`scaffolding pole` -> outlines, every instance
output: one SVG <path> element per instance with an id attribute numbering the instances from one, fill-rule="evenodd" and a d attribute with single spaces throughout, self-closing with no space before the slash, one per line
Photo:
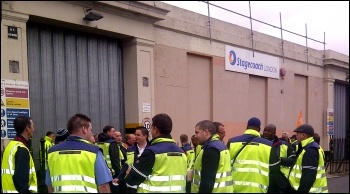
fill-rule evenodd
<path id="1" fill-rule="evenodd" d="M 305 22 L 305 27 L 306 37 L 305 35 L 306 41 L 306 47 L 305 51 L 307 60 L 307 70 L 309 70 L 309 66 L 308 53 L 308 44 L 307 29 L 307 25 Z"/>
<path id="2" fill-rule="evenodd" d="M 212 43 L 211 36 L 211 25 L 210 16 L 209 1 L 207 1 L 208 13 L 208 19 L 209 33 L 210 45 Z"/>
<path id="3" fill-rule="evenodd" d="M 250 35 L 252 46 L 253 58 L 254 56 L 254 47 L 253 34 L 254 36 L 252 29 L 252 20 L 251 13 L 251 9 L 250 0 L 249 3 L 249 8 L 250 18 L 249 16 L 250 22 L 250 33 L 251 31 Z"/>
<path id="4" fill-rule="evenodd" d="M 281 36 L 281 42 L 282 54 L 283 64 L 284 62 L 284 45 L 283 36 L 282 25 L 281 12 L 280 12 L 279 16 L 280 14 L 280 22 Z"/>
<path id="5" fill-rule="evenodd" d="M 305 36 L 288 30 L 280 28 L 281 27 L 275 26 L 274 25 L 255 19 L 250 17 L 233 11 L 216 5 L 208 2 L 206 1 L 201 1 L 207 3 L 212 6 L 228 11 L 247 18 L 251 18 L 254 21 L 259 22 L 272 27 L 280 29 L 284 31 L 295 35 L 300 36 L 319 43 L 324 43 L 322 42 L 311 38 L 305 37 Z"/>

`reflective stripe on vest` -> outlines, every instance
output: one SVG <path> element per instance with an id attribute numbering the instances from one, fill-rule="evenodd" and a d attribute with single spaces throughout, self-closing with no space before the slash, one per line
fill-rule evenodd
<path id="1" fill-rule="evenodd" d="M 170 181 L 185 180 L 185 176 L 181 175 L 172 175 L 168 176 L 150 176 L 147 178 L 151 181 Z"/>
<path id="2" fill-rule="evenodd" d="M 260 189 L 267 190 L 268 188 L 269 187 L 258 183 L 245 181 L 233 181 L 233 183 L 234 185 L 243 186 L 255 187 Z"/>
<path id="3" fill-rule="evenodd" d="M 261 169 L 253 168 L 242 168 L 232 167 L 232 170 L 238 172 L 254 173 L 258 173 L 263 175 L 267 177 L 269 176 L 269 172 L 266 171 Z"/>
<path id="4" fill-rule="evenodd" d="M 153 186 L 147 185 L 143 183 L 142 182 L 139 186 L 139 188 L 141 188 L 145 190 L 147 190 L 151 192 L 180 192 L 185 191 L 185 187 L 183 186 Z"/>
<path id="5" fill-rule="evenodd" d="M 260 135 L 258 131 L 251 129 L 247 129 L 243 135 L 237 137 L 229 141 L 229 147 L 231 159 L 231 164 L 233 184 L 233 189 L 235 193 L 266 193 L 268 188 L 269 184 L 270 167 L 280 164 L 277 160 L 276 163 L 270 164 L 270 155 L 273 149 L 272 144 L 270 141 L 260 138 Z M 248 145 L 246 145 L 242 151 L 237 155 L 240 150 L 245 144 L 249 139 L 249 138 L 253 138 Z M 233 162 L 234 158 L 236 160 Z"/>
<path id="6" fill-rule="evenodd" d="M 191 193 L 198 193 L 199 189 L 202 179 L 201 173 L 202 167 L 202 160 L 203 154 L 207 148 L 214 148 L 219 151 L 220 155 L 219 161 L 217 169 L 215 176 L 215 181 L 213 186 L 212 193 L 233 193 L 233 188 L 232 175 L 230 163 L 230 156 L 229 152 L 224 144 L 219 140 L 219 136 L 215 133 L 208 142 L 204 145 L 204 149 L 202 149 L 198 155 L 194 165 L 193 176 L 191 188 Z"/>
<path id="7" fill-rule="evenodd" d="M 317 171 L 316 178 L 312 186 L 309 191 L 311 193 L 317 193 L 321 192 L 324 193 L 328 193 L 326 174 L 324 165 L 324 161 L 322 151 L 321 149 L 318 150 L 319 154 L 318 162 L 318 166 L 317 168 L 312 166 L 302 166 L 302 160 L 304 156 L 305 152 L 305 149 L 303 149 L 298 157 L 295 165 L 294 165 L 289 178 L 290 183 L 294 189 L 294 190 L 298 190 L 298 189 L 300 185 L 300 181 L 302 174 L 302 169 L 310 169 L 315 170 Z M 315 147 L 314 144 L 314 139 L 311 137 L 301 141 L 302 146 L 300 147 L 305 148 L 311 146 Z"/>
<path id="8" fill-rule="evenodd" d="M 82 181 L 89 182 L 93 184 L 95 184 L 95 179 L 92 177 L 81 175 L 60 175 L 56 176 L 52 176 L 51 179 L 52 182 L 57 181 L 69 181 L 74 180 L 72 181 L 77 180 Z"/>
<path id="9" fill-rule="evenodd" d="M 59 186 L 53 187 L 54 192 L 83 192 L 94 193 L 98 193 L 98 190 L 97 189 L 86 186 L 76 185 L 67 185 L 65 186 Z"/>
<path id="10" fill-rule="evenodd" d="M 133 170 L 140 175 L 146 178 L 144 182 L 140 184 L 137 190 L 138 193 L 170 192 L 177 192 L 186 193 L 186 185 L 187 163 L 187 158 L 185 154 L 182 149 L 178 147 L 173 139 L 165 138 L 158 138 L 151 141 L 151 145 L 145 148 L 145 150 L 151 150 L 155 155 L 155 161 L 153 166 L 152 171 L 148 177 L 139 171 L 133 166 L 132 167 Z"/>
<path id="11" fill-rule="evenodd" d="M 21 142 L 13 140 L 11 141 L 10 141 L 5 150 L 3 154 L 2 162 L 1 167 L 1 172 L 2 192 L 5 193 L 18 193 L 18 192 L 15 187 L 13 180 L 13 178 L 15 170 L 15 155 L 19 147 L 23 148 L 27 150 L 29 155 L 29 171 L 27 175 L 29 180 L 28 184 L 29 188 L 28 189 L 32 192 L 37 192 L 37 180 L 35 168 L 34 164 L 33 159 L 28 148 Z"/>
<path id="12" fill-rule="evenodd" d="M 91 144 L 88 141 L 74 137 L 50 149 L 48 156 L 48 161 L 52 185 L 54 192 L 68 192 L 72 193 L 77 192 L 89 192 L 94 193 L 98 192 L 98 187 L 95 180 L 95 172 L 94 167 L 99 149 L 98 147 Z M 76 146 L 76 150 L 67 150 L 66 147 Z"/>

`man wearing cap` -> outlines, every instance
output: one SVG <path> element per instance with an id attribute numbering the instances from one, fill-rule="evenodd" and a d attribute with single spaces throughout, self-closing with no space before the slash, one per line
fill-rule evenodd
<path id="1" fill-rule="evenodd" d="M 57 134 L 55 140 L 55 144 L 58 144 L 66 140 L 66 139 L 69 135 L 68 130 L 63 128 L 59 128 L 57 131 Z"/>
<path id="2" fill-rule="evenodd" d="M 326 192 L 328 193 L 327 183 L 325 170 L 323 157 L 320 153 L 319 145 L 313 140 L 314 130 L 312 126 L 307 124 L 303 124 L 298 127 L 294 130 L 298 143 L 297 157 L 295 165 L 292 167 L 289 178 L 290 183 L 294 192 L 303 193 Z"/>
<path id="3" fill-rule="evenodd" d="M 278 179 L 278 174 L 280 170 L 280 162 L 276 152 L 272 145 L 272 142 L 260 137 L 260 127 L 261 123 L 259 119 L 255 117 L 251 117 L 248 121 L 246 130 L 243 135 L 231 138 L 228 143 L 227 146 L 230 152 L 233 183 L 233 193 L 255 193 L 278 192 L 278 187 L 277 183 Z"/>

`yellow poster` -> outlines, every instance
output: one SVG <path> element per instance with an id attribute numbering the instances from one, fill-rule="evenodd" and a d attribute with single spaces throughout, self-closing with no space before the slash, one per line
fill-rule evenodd
<path id="1" fill-rule="evenodd" d="M 13 98 L 6 98 L 6 107 L 9 108 L 29 108 L 29 99 Z"/>

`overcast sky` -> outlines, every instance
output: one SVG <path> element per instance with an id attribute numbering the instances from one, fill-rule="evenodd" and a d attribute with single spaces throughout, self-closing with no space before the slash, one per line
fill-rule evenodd
<path id="1" fill-rule="evenodd" d="M 297 1 L 250 1 L 252 18 L 280 27 L 280 12 L 282 20 L 282 28 L 300 35 L 305 36 L 306 32 L 305 23 L 307 26 L 307 36 L 319 42 L 308 39 L 308 47 L 320 50 L 323 50 L 324 34 L 325 33 L 326 50 L 330 49 L 349 56 L 349 1 Z M 235 24 L 250 29 L 250 20 L 246 17 L 223 10 L 214 6 L 209 6 L 211 17 Z M 214 4 L 242 15 L 249 16 L 249 1 L 209 1 L 209 3 Z M 204 15 L 208 16 L 208 8 L 207 4 L 199 1 L 163 1 L 163 2 Z M 282 34 L 280 30 L 253 20 L 252 24 L 253 30 L 274 36 L 280 38 Z M 306 38 L 283 31 L 283 39 L 289 41 L 305 46 L 306 42 Z"/>

